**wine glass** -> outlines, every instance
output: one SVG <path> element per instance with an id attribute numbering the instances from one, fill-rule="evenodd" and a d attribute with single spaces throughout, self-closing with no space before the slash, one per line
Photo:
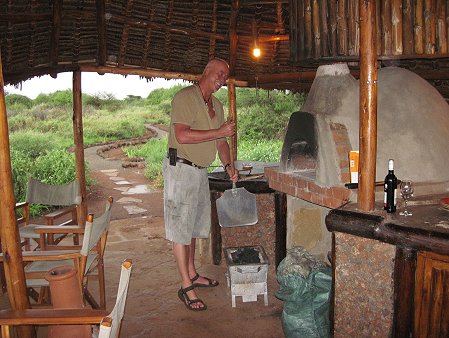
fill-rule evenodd
<path id="1" fill-rule="evenodd" d="M 407 201 L 411 196 L 412 198 L 414 190 L 413 187 L 413 182 L 409 180 L 403 180 L 400 184 L 400 191 L 401 195 L 404 200 L 404 211 L 399 213 L 401 214 L 399 215 L 406 216 L 411 216 L 412 214 L 411 212 L 407 211 Z"/>

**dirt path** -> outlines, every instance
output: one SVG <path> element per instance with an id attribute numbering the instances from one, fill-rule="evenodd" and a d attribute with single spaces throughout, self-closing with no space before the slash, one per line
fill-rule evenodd
<path id="1" fill-rule="evenodd" d="M 170 243 L 164 239 L 163 204 L 163 192 L 159 189 L 154 189 L 143 175 L 144 169 L 135 167 L 123 169 L 122 162 L 127 160 L 118 148 L 113 148 L 103 153 L 104 158 L 98 155 L 98 147 L 86 149 L 85 157 L 89 164 L 89 176 L 93 178 L 94 184 L 88 195 L 89 212 L 101 214 L 106 196 L 114 196 L 114 202 L 111 226 L 105 256 L 107 299 L 107 308 L 112 309 L 115 299 L 120 263 L 126 258 L 131 258 L 134 264 L 121 336 L 125 338 L 140 337 L 269 337 L 277 338 L 283 336 L 281 321 L 282 302 L 275 298 L 274 293 L 277 289 L 277 283 L 274 275 L 269 275 L 268 280 L 269 306 L 264 305 L 263 296 L 258 296 L 258 301 L 243 303 L 241 297 L 237 297 L 237 308 L 231 308 L 231 294 L 226 282 L 225 273 L 227 269 L 224 262 L 220 265 L 207 264 L 207 259 L 199 259 L 197 264 L 201 273 L 218 280 L 220 284 L 217 288 L 199 290 L 198 295 L 208 304 L 208 310 L 203 312 L 194 312 L 187 310 L 177 297 L 177 291 L 180 285 Z"/>

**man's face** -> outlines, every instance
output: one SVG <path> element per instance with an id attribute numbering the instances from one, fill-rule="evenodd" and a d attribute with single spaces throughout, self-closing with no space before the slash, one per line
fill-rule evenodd
<path id="1" fill-rule="evenodd" d="M 227 80 L 229 76 L 229 70 L 226 64 L 222 62 L 217 62 L 211 67 L 207 76 L 213 92 L 215 92 L 219 90 L 223 85 L 225 85 Z"/>

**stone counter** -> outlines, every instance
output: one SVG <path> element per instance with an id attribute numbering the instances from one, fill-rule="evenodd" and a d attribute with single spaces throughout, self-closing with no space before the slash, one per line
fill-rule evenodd
<path id="1" fill-rule="evenodd" d="M 386 214 L 379 203 L 374 212 L 364 212 L 357 210 L 356 204 L 349 204 L 341 208 L 330 211 L 326 218 L 326 226 L 333 234 L 333 247 L 334 291 L 333 308 L 334 318 L 333 325 L 334 337 L 403 337 L 413 335 L 415 307 L 422 302 L 418 299 L 414 300 L 414 296 L 422 293 L 414 287 L 420 283 L 414 284 L 417 277 L 417 257 L 422 253 L 430 252 L 444 257 L 449 256 L 449 211 L 438 203 L 440 197 L 429 197 L 413 203 L 408 209 L 414 214 L 409 217 L 400 216 L 398 211 L 392 214 Z M 449 326 L 449 323 L 442 323 L 443 327 Z M 447 292 L 444 297 L 448 297 Z"/>

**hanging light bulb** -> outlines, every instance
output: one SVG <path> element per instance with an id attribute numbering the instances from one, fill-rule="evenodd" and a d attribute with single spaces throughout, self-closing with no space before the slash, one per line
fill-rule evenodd
<path id="1" fill-rule="evenodd" d="M 261 51 L 259 47 L 257 45 L 256 43 L 253 49 L 253 56 L 257 58 L 259 58 L 261 55 Z"/>

